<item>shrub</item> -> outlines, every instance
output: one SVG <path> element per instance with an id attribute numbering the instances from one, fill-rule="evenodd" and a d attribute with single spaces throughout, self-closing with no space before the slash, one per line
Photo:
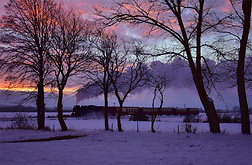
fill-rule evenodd
<path id="1" fill-rule="evenodd" d="M 232 119 L 232 122 L 235 123 L 241 123 L 241 118 L 237 117 L 236 117 Z"/>
<path id="2" fill-rule="evenodd" d="M 33 123 L 31 119 L 32 118 L 28 116 L 27 113 L 18 112 L 12 117 L 12 121 L 11 128 L 24 129 L 28 129 L 35 130 L 36 128 Z"/>
<path id="3" fill-rule="evenodd" d="M 135 121 L 149 121 L 149 117 L 145 114 L 141 113 L 137 113 L 139 114 L 136 114 L 132 116 L 131 116 L 129 120 L 132 121 L 132 120 Z"/>
<path id="4" fill-rule="evenodd" d="M 240 117 L 239 117 L 235 116 L 237 117 L 232 117 L 232 114 L 222 114 L 224 115 L 218 114 L 219 122 L 222 123 L 240 123 L 241 121 Z"/>
<path id="5" fill-rule="evenodd" d="M 184 123 L 190 123 L 192 121 L 193 117 L 193 115 L 186 115 L 184 119 L 183 120 Z"/>
<path id="6" fill-rule="evenodd" d="M 183 124 L 185 125 L 181 125 L 183 126 L 186 133 L 192 133 L 196 134 L 197 128 L 198 127 L 194 127 L 190 124 Z"/>
<path id="7" fill-rule="evenodd" d="M 186 115 L 184 119 L 183 120 L 184 123 L 198 123 L 203 121 L 197 116 L 193 115 L 192 115 Z"/>
<path id="8" fill-rule="evenodd" d="M 44 129 L 46 131 L 51 131 L 51 128 L 49 126 L 45 126 Z"/>
<path id="9" fill-rule="evenodd" d="M 220 122 L 223 123 L 232 123 L 232 120 L 231 115 L 228 115 L 227 114 L 223 115 L 220 119 Z"/>

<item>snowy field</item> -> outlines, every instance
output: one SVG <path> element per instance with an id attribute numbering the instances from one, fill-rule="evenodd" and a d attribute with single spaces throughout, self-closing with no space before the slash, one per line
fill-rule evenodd
<path id="1" fill-rule="evenodd" d="M 0 165 L 76 165 L 80 164 L 91 165 L 113 165 L 117 164 L 128 165 L 144 165 L 148 164 L 153 165 L 197 165 L 252 165 L 252 138 L 248 135 L 242 135 L 240 132 L 241 124 L 220 124 L 221 128 L 225 133 L 217 134 L 211 134 L 207 123 L 198 123 L 192 124 L 193 128 L 197 128 L 197 134 L 187 133 L 182 133 L 183 123 L 183 117 L 175 116 L 163 117 L 159 117 L 155 125 L 157 133 L 150 133 L 150 122 L 138 122 L 140 132 L 137 132 L 137 122 L 129 121 L 127 116 L 121 120 L 124 132 L 116 132 L 116 118 L 110 118 L 109 121 L 110 128 L 113 128 L 114 132 L 110 131 L 104 131 L 104 118 L 94 117 L 70 118 L 66 118 L 66 124 L 72 131 L 63 132 L 59 131 L 60 126 L 55 118 L 46 118 L 46 126 L 56 130 L 54 131 L 10 130 L 0 130 Z M 8 143 L 5 141 L 14 141 L 30 139 L 39 139 L 53 137 L 64 135 L 82 135 L 83 137 L 65 140 L 58 140 L 42 142 L 30 142 Z M 12 123 L 10 121 L 0 120 L 0 127 L 4 128 Z M 1 118 L 14 115 L 10 113 L 2 114 Z M 180 134 L 177 133 L 178 125 L 180 129 Z M 201 118 L 205 118 L 204 114 L 201 114 Z M 54 116 L 51 112 L 49 116 Z"/>

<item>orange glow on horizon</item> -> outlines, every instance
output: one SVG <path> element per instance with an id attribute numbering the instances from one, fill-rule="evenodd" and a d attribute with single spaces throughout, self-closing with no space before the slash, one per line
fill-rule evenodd
<path id="1" fill-rule="evenodd" d="M 0 90 L 8 91 L 19 92 L 36 92 L 37 90 L 37 89 L 30 87 L 17 87 L 11 88 L 7 87 L 4 83 L 0 83 Z M 66 95 L 70 95 L 75 93 L 79 87 L 66 87 L 64 90 L 64 94 Z M 47 87 L 45 87 L 44 90 L 45 92 L 50 93 L 58 93 L 58 89 L 56 88 L 52 88 L 54 89 Z"/>

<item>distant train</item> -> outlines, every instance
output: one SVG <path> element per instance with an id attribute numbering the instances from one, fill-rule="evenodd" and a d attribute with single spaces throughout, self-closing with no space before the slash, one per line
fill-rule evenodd
<path id="1" fill-rule="evenodd" d="M 104 113 L 105 107 L 103 106 L 97 106 L 93 105 L 83 106 L 75 105 L 71 114 L 72 116 L 77 117 L 84 116 L 90 113 Z M 108 107 L 108 114 L 113 115 L 111 116 L 115 116 L 117 115 L 118 107 Z"/>
<path id="2" fill-rule="evenodd" d="M 159 112 L 157 115 L 189 115 L 193 114 L 194 115 L 198 115 L 199 113 L 199 108 L 177 108 L 167 107 L 163 107 Z M 86 114 L 94 112 L 95 113 L 104 113 L 105 107 L 103 106 L 97 106 L 93 105 L 83 106 L 75 105 L 72 112 L 72 116 L 78 117 L 83 116 L 87 115 Z M 152 107 L 123 107 L 122 111 L 122 115 L 135 115 L 140 113 L 148 115 L 153 115 L 157 113 L 158 108 L 154 108 L 154 112 Z M 117 115 L 117 114 L 119 107 L 111 106 L 109 106 L 108 109 L 108 114 L 112 115 L 113 116 Z"/>

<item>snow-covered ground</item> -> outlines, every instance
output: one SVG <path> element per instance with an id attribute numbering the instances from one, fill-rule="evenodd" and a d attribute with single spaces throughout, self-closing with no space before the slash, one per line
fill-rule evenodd
<path id="1" fill-rule="evenodd" d="M 227 133 L 213 134 L 209 132 L 208 124 L 204 123 L 191 124 L 197 128 L 197 133 L 193 134 L 181 133 L 183 126 L 183 117 L 174 116 L 168 117 L 159 117 L 155 125 L 157 133 L 150 133 L 150 122 L 138 122 L 140 132 L 137 132 L 137 122 L 129 121 L 127 116 L 121 119 L 124 132 L 116 132 L 116 118 L 109 118 L 109 124 L 115 131 L 104 131 L 104 120 L 101 118 L 86 117 L 78 118 L 66 118 L 66 124 L 73 131 L 62 132 L 58 130 L 60 128 L 57 119 L 46 118 L 46 125 L 51 128 L 55 127 L 55 131 L 10 130 L 0 130 L 0 165 L 15 165 L 19 164 L 34 165 L 43 165 L 47 164 L 54 165 L 76 165 L 80 164 L 91 165 L 97 164 L 102 165 L 125 164 L 134 164 L 138 165 L 155 164 L 193 165 L 197 164 L 202 165 L 251 165 L 252 149 L 252 138 L 248 135 L 242 135 L 240 132 L 241 124 L 220 124 L 221 129 Z M 80 137 L 76 139 L 60 140 L 41 142 L 3 143 L 3 141 L 12 141 L 30 139 L 35 139 L 53 137 L 62 135 L 87 135 L 84 137 Z M 0 127 L 3 128 L 12 123 L 9 121 L 0 121 Z M 180 134 L 177 133 L 178 125 L 180 128 Z"/>

